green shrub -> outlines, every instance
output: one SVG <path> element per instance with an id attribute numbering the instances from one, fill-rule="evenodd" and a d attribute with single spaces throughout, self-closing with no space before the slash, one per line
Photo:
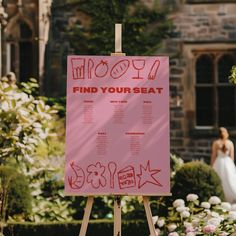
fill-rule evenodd
<path id="1" fill-rule="evenodd" d="M 8 225 L 4 232 L 4 236 L 42 236 L 40 235 L 49 236 L 78 236 L 81 224 L 81 220 L 68 223 L 42 223 L 38 224 L 32 223 L 18 223 L 8 224 Z M 138 236 L 149 235 L 148 225 L 146 220 L 144 221 L 138 220 L 132 221 L 122 221 L 122 236 Z M 109 236 L 113 234 L 113 221 L 109 220 L 98 220 L 92 221 L 92 219 L 89 223 L 87 232 L 86 236 L 92 236 L 96 235 Z"/>
<path id="2" fill-rule="evenodd" d="M 29 213 L 31 209 L 31 197 L 29 188 L 29 184 L 27 181 L 26 177 L 22 174 L 18 173 L 15 168 L 7 166 L 0 166 L 0 183 L 1 199 L 3 202 L 3 206 L 4 212 L 2 212 L 1 218 L 5 220 L 8 216 L 12 216 L 16 214 Z"/>
<path id="3" fill-rule="evenodd" d="M 181 198 L 185 199 L 189 193 L 194 193 L 198 195 L 200 201 L 206 201 L 212 196 L 218 196 L 222 200 L 224 200 L 224 195 L 220 179 L 217 174 L 210 166 L 199 161 L 194 161 L 185 164 L 178 170 L 174 178 L 174 184 L 172 188 L 172 195 L 174 199 Z"/>

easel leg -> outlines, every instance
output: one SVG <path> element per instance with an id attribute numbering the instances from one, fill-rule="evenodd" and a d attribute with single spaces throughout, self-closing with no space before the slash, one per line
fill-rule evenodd
<path id="1" fill-rule="evenodd" d="M 114 236 L 121 236 L 121 197 L 119 196 L 115 196 L 114 205 Z"/>
<path id="2" fill-rule="evenodd" d="M 149 197 L 145 196 L 143 196 L 143 201 L 145 209 L 147 219 L 149 227 L 150 235 L 152 236 L 156 236 L 155 226 L 154 226 L 152 218 L 152 214 L 149 201 Z"/>
<path id="3" fill-rule="evenodd" d="M 86 207 L 85 206 L 84 214 L 81 227 L 80 230 L 79 236 L 85 236 L 86 234 L 87 228 L 89 221 L 90 216 L 92 207 L 94 201 L 94 197 L 93 196 L 89 196 L 87 200 Z"/>

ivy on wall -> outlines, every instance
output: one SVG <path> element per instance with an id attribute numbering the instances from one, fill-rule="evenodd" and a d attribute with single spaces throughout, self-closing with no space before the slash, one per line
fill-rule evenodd
<path id="1" fill-rule="evenodd" d="M 75 54 L 104 55 L 108 55 L 112 52 L 114 52 L 114 29 L 115 23 L 122 23 L 123 29 L 122 36 L 123 51 L 128 55 L 153 55 L 160 46 L 161 40 L 167 36 L 171 26 L 170 22 L 166 17 L 166 11 L 157 7 L 149 8 L 144 5 L 138 0 L 109 0 L 111 1 L 103 0 L 89 0 L 85 1 L 78 1 L 78 13 L 88 16 L 89 26 L 87 26 L 79 20 L 68 30 L 67 35 L 72 48 L 74 49 Z"/>

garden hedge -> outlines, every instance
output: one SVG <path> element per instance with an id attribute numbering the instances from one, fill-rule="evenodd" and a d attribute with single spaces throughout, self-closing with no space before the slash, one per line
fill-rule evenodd
<path id="1" fill-rule="evenodd" d="M 81 223 L 81 221 L 74 221 L 69 223 L 12 223 L 7 226 L 4 231 L 4 236 L 63 236 L 78 236 Z M 129 221 L 122 221 L 122 236 L 142 236 L 149 235 L 148 224 L 146 220 L 131 220 Z M 113 235 L 113 221 L 109 220 L 91 220 L 89 223 L 87 232 L 86 236 L 92 236 L 97 235 L 108 236 Z"/>

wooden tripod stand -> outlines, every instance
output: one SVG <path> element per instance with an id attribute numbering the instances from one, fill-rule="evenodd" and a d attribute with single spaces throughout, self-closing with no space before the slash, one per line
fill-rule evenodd
<path id="1" fill-rule="evenodd" d="M 114 231 L 113 235 L 116 236 L 121 236 L 121 196 L 115 196 L 114 205 Z M 90 216 L 94 200 L 94 196 L 89 196 L 87 200 L 83 219 L 82 224 L 80 230 L 79 236 L 85 236 L 86 234 Z M 145 196 L 143 196 L 143 202 L 148 223 L 150 234 L 152 236 L 156 236 L 155 227 L 152 220 L 152 214 L 149 201 L 149 197 Z"/>

